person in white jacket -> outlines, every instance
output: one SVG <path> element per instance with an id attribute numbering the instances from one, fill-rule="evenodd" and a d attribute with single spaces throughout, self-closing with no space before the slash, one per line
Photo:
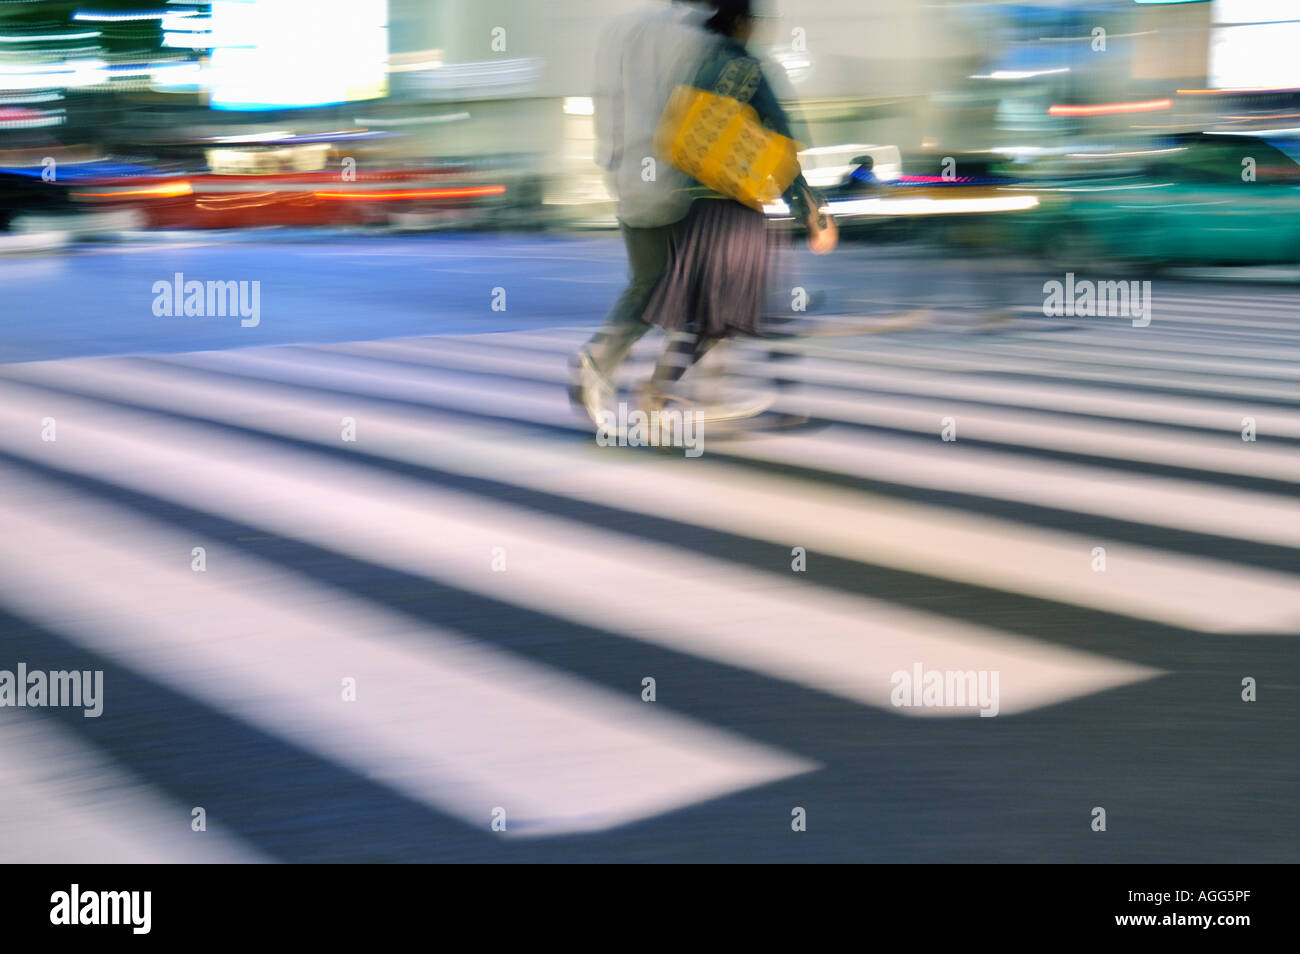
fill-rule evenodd
<path id="1" fill-rule="evenodd" d="M 593 99 L 597 163 L 605 170 L 606 181 L 618 201 L 618 216 L 629 260 L 630 282 L 610 311 L 601 330 L 573 357 L 570 398 L 594 420 L 612 398 L 614 374 L 636 341 L 651 327 L 641 319 L 648 301 L 666 267 L 673 228 L 690 211 L 692 179 L 655 156 L 652 140 L 664 109 L 676 85 L 689 82 L 711 40 L 703 25 L 713 11 L 713 3 L 681 2 L 650 4 L 615 19 L 603 29 L 598 45 Z"/>

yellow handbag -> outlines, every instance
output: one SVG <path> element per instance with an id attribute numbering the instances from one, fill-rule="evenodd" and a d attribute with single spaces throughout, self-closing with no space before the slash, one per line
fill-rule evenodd
<path id="1" fill-rule="evenodd" d="M 675 89 L 657 127 L 655 139 L 656 152 L 665 157 L 678 169 L 710 188 L 757 210 L 779 198 L 799 174 L 798 144 L 793 140 L 763 127 L 754 108 L 738 99 L 683 84 Z"/>

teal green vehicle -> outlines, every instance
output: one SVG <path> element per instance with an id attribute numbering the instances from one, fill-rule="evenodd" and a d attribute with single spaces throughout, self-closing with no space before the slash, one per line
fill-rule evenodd
<path id="1" fill-rule="evenodd" d="M 1150 267 L 1192 265 L 1273 265 L 1300 261 L 1300 141 L 1255 136 L 1204 133 L 1176 136 L 1151 149 L 1108 156 L 1136 157 L 1142 164 L 1121 174 L 1057 179 L 1034 188 L 1040 203 L 1032 210 L 1015 217 L 1012 245 L 1043 255 L 1059 267 L 1082 269 L 1121 264 Z M 1088 161 L 1105 161 L 1108 154 L 1093 154 Z"/>

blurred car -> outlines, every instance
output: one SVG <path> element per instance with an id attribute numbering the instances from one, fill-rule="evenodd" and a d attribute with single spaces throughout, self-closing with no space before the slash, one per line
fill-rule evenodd
<path id="1" fill-rule="evenodd" d="M 1175 136 L 1144 149 L 1074 154 L 1074 174 L 1038 184 L 1039 206 L 1034 215 L 1021 219 L 1013 243 L 1022 249 L 1036 250 L 1064 268 L 1085 268 L 1117 263 L 1153 267 L 1165 265 L 1259 265 L 1300 263 L 1300 140 L 1240 134 L 1198 133 Z"/>
<path id="2" fill-rule="evenodd" d="M 0 171 L 0 231 L 6 231 L 10 229 L 15 218 L 27 213 L 59 214 L 74 211 L 75 205 L 65 184 L 47 182 L 42 179 L 41 168 L 13 167 L 2 167 Z"/>
<path id="3" fill-rule="evenodd" d="M 988 244 L 993 234 L 986 226 L 989 219 L 1034 208 L 1039 201 L 1032 191 L 1016 188 L 1021 179 L 999 170 L 1004 157 L 988 153 L 945 155 L 921 154 L 903 157 L 894 146 L 831 147 L 858 153 L 842 163 L 807 161 L 808 153 L 818 153 L 814 160 L 823 160 L 826 150 L 813 150 L 799 154 L 809 183 L 822 191 L 827 207 L 847 234 L 879 241 L 925 237 L 948 243 Z M 784 203 L 775 203 L 767 209 L 773 217 L 789 216 Z"/>
<path id="4" fill-rule="evenodd" d="M 810 148 L 797 153 L 805 180 L 813 187 L 823 191 L 837 189 L 850 182 L 861 181 L 853 177 L 865 166 L 875 181 L 891 181 L 902 173 L 901 151 L 894 145 L 876 145 L 855 143 Z"/>
<path id="5" fill-rule="evenodd" d="M 84 160 L 47 157 L 38 165 L 25 164 L 0 167 L 0 230 L 19 233 L 46 233 L 61 232 L 77 236 L 86 236 L 99 232 L 139 227 L 144 218 L 136 210 L 99 208 L 81 196 L 83 190 L 100 181 L 133 182 L 137 177 L 158 175 L 148 167 L 101 160 Z"/>
<path id="6" fill-rule="evenodd" d="M 34 151 L 21 166 L 0 167 L 0 229 L 21 232 L 67 232 L 80 238 L 102 232 L 160 229 L 236 229 L 266 227 L 383 226 L 404 229 L 459 227 L 531 227 L 539 224 L 544 180 L 533 154 L 418 162 L 361 153 L 356 135 L 282 135 L 150 142 L 147 162 L 41 160 Z M 359 169 L 355 155 L 366 155 Z"/>

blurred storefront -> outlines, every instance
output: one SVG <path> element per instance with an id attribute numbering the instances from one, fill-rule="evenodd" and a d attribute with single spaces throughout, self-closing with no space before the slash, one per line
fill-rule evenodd
<path id="1" fill-rule="evenodd" d="M 512 196 L 566 221 L 609 221 L 610 202 L 593 161 L 592 68 L 604 24 L 644 0 L 227 0 L 146 6 L 134 0 L 105 0 L 93 8 L 83 3 L 0 4 L 0 154 L 25 160 L 60 149 L 63 156 L 106 154 L 227 174 L 327 172 L 349 159 L 366 169 L 441 166 L 490 172 Z M 1122 0 L 1015 2 L 856 0 L 766 0 L 753 48 L 764 56 L 813 147 L 895 150 L 905 158 L 989 151 L 1064 149 L 1076 143 L 1273 121 L 1285 126 L 1300 79 L 1291 50 L 1300 38 L 1300 9 L 1293 0 Z"/>

